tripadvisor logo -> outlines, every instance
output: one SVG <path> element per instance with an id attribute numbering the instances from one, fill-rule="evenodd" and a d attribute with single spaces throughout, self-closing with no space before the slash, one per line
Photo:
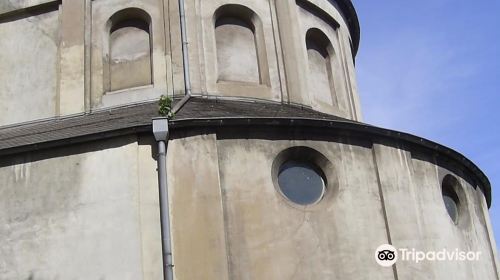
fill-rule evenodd
<path id="1" fill-rule="evenodd" d="M 398 261 L 408 261 L 418 263 L 425 261 L 479 261 L 482 252 L 462 251 L 458 249 L 452 250 L 443 249 L 438 251 L 422 251 L 414 249 L 402 248 L 397 249 L 393 246 L 389 244 L 384 244 L 375 249 L 375 259 L 378 264 L 384 267 L 389 267 L 394 265 Z"/>
<path id="2" fill-rule="evenodd" d="M 378 264 L 384 267 L 389 267 L 395 264 L 398 259 L 398 253 L 396 249 L 396 248 L 391 245 L 387 244 L 384 244 L 380 246 L 375 250 L 375 258 Z"/>

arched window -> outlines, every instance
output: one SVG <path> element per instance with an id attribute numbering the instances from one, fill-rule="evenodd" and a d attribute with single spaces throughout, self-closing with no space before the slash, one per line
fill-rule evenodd
<path id="1" fill-rule="evenodd" d="M 461 185 L 457 178 L 452 175 L 448 174 L 443 179 L 441 187 L 442 187 L 442 196 L 445 208 L 452 221 L 456 224 L 458 224 L 463 211 L 463 200 L 461 201 L 460 197 L 460 193 L 462 189 Z"/>
<path id="2" fill-rule="evenodd" d="M 148 85 L 152 84 L 152 64 L 151 55 L 152 49 L 150 29 L 150 17 L 144 11 L 137 9 L 128 9 L 119 12 L 112 17 L 110 21 L 109 48 L 109 82 L 108 89 L 112 91 Z"/>
<path id="3" fill-rule="evenodd" d="M 227 5 L 220 8 L 215 15 L 215 33 L 217 56 L 218 81 L 231 81 L 253 83 L 262 83 L 259 64 L 259 47 L 263 47 L 263 41 L 260 46 L 257 34 L 260 22 L 254 12 L 244 6 L 236 5 Z"/>
<path id="4" fill-rule="evenodd" d="M 334 55 L 333 48 L 327 36 L 323 32 L 318 29 L 313 28 L 308 31 L 306 35 L 306 43 L 308 59 L 308 81 L 310 94 L 311 94 L 316 102 L 325 103 L 328 105 L 332 105 L 336 104 L 336 100 L 334 79 L 334 75 L 332 67 L 332 56 Z"/>

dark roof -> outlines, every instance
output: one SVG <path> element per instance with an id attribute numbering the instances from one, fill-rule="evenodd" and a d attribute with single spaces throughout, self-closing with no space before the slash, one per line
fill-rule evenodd
<path id="1" fill-rule="evenodd" d="M 348 120 L 339 117 L 315 111 L 306 107 L 267 102 L 251 101 L 234 101 L 211 98 L 198 98 L 192 97 L 175 116 L 174 121 L 179 121 L 184 119 L 203 118 L 288 118 L 292 117 L 301 118 L 308 118 L 328 120 Z"/>
<path id="2" fill-rule="evenodd" d="M 46 145 L 52 146 L 52 143 L 57 146 L 59 142 L 64 141 L 75 142 L 77 138 L 106 133 L 151 125 L 151 118 L 157 115 L 157 106 L 156 102 L 132 106 L 117 108 L 69 117 L 49 119 L 35 122 L 0 128 L 0 155 L 5 154 L 16 153 L 22 150 L 26 150 L 37 149 Z"/>
<path id="3" fill-rule="evenodd" d="M 481 182 L 480 186 L 484 192 L 488 205 L 491 206 L 491 188 L 489 180 L 477 166 L 460 153 L 437 143 L 409 134 L 377 127 L 314 111 L 310 109 L 297 106 L 266 102 L 248 102 L 192 97 L 180 110 L 170 122 L 170 126 L 172 130 L 197 127 L 260 126 L 302 127 L 328 129 L 330 131 L 346 132 L 374 139 L 382 138 L 409 144 L 428 150 L 435 154 L 454 160 L 463 166 Z M 0 127 L 0 156 L 90 141 L 143 132 L 151 132 L 152 118 L 158 117 L 158 102 L 151 102 L 97 111 L 80 115 L 61 118 L 57 118 L 5 127 Z"/>
<path id="4" fill-rule="evenodd" d="M 149 131 L 152 117 L 158 117 L 158 102 L 145 103 L 96 111 L 79 115 L 59 118 L 55 118 L 5 127 L 0 127 L 0 155 L 16 153 L 25 150 L 37 149 L 63 141 L 67 141 L 71 143 L 82 142 L 76 139 L 83 138 L 83 142 L 88 141 L 93 138 L 102 138 L 102 134 L 110 136 L 139 131 Z M 260 102 L 225 101 L 205 98 L 191 98 L 183 107 L 174 118 L 174 123 L 178 120 L 212 118 L 285 118 L 289 117 L 336 120 L 342 120 L 340 118 L 297 106 L 284 105 L 276 103 Z"/>

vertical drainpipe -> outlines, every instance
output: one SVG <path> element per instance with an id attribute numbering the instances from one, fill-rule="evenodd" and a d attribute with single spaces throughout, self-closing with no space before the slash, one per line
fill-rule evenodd
<path id="1" fill-rule="evenodd" d="M 182 44 L 183 66 L 184 70 L 185 90 L 185 94 L 189 96 L 191 95 L 191 86 L 190 69 L 189 65 L 188 46 L 187 29 L 185 9 L 185 0 L 178 0 L 180 17 L 181 36 Z"/>
<path id="2" fill-rule="evenodd" d="M 169 210 L 169 200 L 168 196 L 166 156 L 169 133 L 168 126 L 168 118 L 153 118 L 153 133 L 158 145 L 158 168 L 159 197 L 161 224 L 163 263 L 163 270 L 164 280 L 173 280 L 173 263 L 171 243 L 170 215 Z M 183 99 L 176 103 L 172 111 L 174 114 L 188 101 L 191 96 L 191 84 L 189 63 L 187 30 L 186 26 L 185 5 L 184 0 L 178 0 L 180 17 L 180 21 L 182 45 L 182 50 L 184 74 L 185 94 Z"/>
<path id="3" fill-rule="evenodd" d="M 160 215 L 161 219 L 162 250 L 163 254 L 163 262 L 164 280 L 173 280 L 173 268 L 172 255 L 171 240 L 170 221 L 169 204 L 167 180 L 166 157 L 168 138 L 169 137 L 168 120 L 167 118 L 155 118 L 153 121 L 153 133 L 158 145 L 158 170 L 159 192 Z"/>
<path id="4" fill-rule="evenodd" d="M 171 243 L 170 217 L 169 206 L 166 166 L 166 158 L 167 146 L 169 134 L 167 118 L 155 118 L 153 121 L 153 133 L 155 138 L 158 143 L 158 172 L 161 226 L 163 261 L 164 280 L 173 280 L 173 263 Z M 180 21 L 182 45 L 182 50 L 184 74 L 185 94 L 184 98 L 176 104 L 172 110 L 174 114 L 188 101 L 191 96 L 191 84 L 189 63 L 187 30 L 186 26 L 185 5 L 184 0 L 178 0 L 180 17 Z"/>
<path id="5" fill-rule="evenodd" d="M 190 75 L 189 57 L 188 42 L 187 29 L 185 9 L 185 0 L 178 0 L 180 19 L 181 36 L 182 44 L 183 69 L 185 89 L 185 95 L 180 101 L 176 103 L 172 111 L 174 114 L 190 99 L 192 92 L 191 80 Z"/>

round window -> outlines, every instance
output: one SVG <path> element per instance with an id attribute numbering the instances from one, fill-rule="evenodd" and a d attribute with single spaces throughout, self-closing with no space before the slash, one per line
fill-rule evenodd
<path id="1" fill-rule="evenodd" d="M 282 164 L 279 170 L 278 177 L 278 185 L 283 195 L 291 201 L 300 205 L 308 205 L 316 203 L 320 201 L 324 195 L 326 186 L 323 171 L 311 163 L 294 160 L 290 160 Z"/>

